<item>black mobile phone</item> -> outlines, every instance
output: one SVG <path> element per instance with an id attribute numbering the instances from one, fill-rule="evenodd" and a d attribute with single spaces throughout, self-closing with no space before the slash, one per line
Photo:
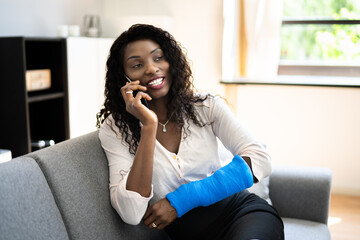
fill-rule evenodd
<path id="1" fill-rule="evenodd" d="M 147 100 L 145 98 L 141 98 L 141 100 L 142 104 L 146 106 L 148 108 L 149 108 Z M 124 73 L 125 78 L 129 81 L 127 82 L 132 82 L 132 80 L 125 74 Z M 137 95 L 135 94 L 139 91 L 134 91 L 134 95 Z"/>

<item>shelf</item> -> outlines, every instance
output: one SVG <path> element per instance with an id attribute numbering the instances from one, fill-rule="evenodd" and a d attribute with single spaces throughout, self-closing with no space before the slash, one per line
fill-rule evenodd
<path id="1" fill-rule="evenodd" d="M 60 93 L 52 93 L 39 95 L 31 96 L 28 97 L 28 103 L 32 103 L 47 100 L 57 99 L 60 98 L 64 98 L 65 94 L 62 92 L 58 92 Z"/>
<path id="2" fill-rule="evenodd" d="M 66 133 L 66 126 L 64 112 L 59 110 L 64 109 L 65 103 L 65 98 L 57 98 L 55 99 L 51 99 L 44 101 L 40 101 L 29 104 L 29 123 L 30 137 L 30 141 L 35 140 L 53 140 L 57 143 L 62 141 L 67 138 Z"/>
<path id="3" fill-rule="evenodd" d="M 34 150 L 31 146 L 31 140 L 53 140 L 57 143 L 65 140 L 69 138 L 69 122 L 68 99 L 67 74 L 67 52 L 66 39 L 58 38 L 37 38 L 15 37 L 0 37 L 0 102 L 5 104 L 0 104 L 0 111 L 12 117 L 12 122 L 5 118 L 0 118 L 0 147 L 10 149 L 14 158 L 28 153 Z M 26 70 L 50 69 L 51 73 L 51 87 L 47 89 L 34 91 L 26 91 Z"/>

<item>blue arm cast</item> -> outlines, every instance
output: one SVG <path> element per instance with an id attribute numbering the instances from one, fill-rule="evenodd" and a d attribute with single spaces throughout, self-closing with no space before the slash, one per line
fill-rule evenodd
<path id="1" fill-rule="evenodd" d="M 201 180 L 182 185 L 175 191 L 167 194 L 166 197 L 176 210 L 179 218 L 189 211 L 200 206 L 208 206 L 252 186 L 253 184 L 253 176 L 250 168 L 242 157 L 237 154 L 229 164 L 219 169 L 211 176 Z"/>

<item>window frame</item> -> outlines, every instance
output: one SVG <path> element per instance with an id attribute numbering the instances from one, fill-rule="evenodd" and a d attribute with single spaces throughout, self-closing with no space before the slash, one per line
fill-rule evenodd
<path id="1" fill-rule="evenodd" d="M 324 76 L 332 76 L 355 77 L 360 77 L 360 66 L 356 66 L 354 65 L 350 66 L 342 65 L 326 65 L 302 64 L 289 64 L 284 61 L 279 60 L 278 75 L 301 75 Z M 339 20 L 324 18 L 312 18 L 302 17 L 304 18 L 296 17 L 287 17 L 283 18 L 282 25 L 307 25 L 309 24 L 322 25 L 326 24 L 331 25 L 335 24 L 346 25 L 355 25 L 360 24 L 360 20 L 355 20 L 339 19 Z"/>

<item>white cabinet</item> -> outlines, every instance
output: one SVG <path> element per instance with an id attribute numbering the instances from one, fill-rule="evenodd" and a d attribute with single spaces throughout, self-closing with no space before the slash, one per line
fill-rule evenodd
<path id="1" fill-rule="evenodd" d="M 68 82 L 69 106 L 70 138 L 73 138 L 96 130 L 96 116 L 103 104 L 104 100 L 104 93 L 105 75 L 106 63 L 110 48 L 115 39 L 108 38 L 97 38 L 71 37 L 67 39 Z"/>

